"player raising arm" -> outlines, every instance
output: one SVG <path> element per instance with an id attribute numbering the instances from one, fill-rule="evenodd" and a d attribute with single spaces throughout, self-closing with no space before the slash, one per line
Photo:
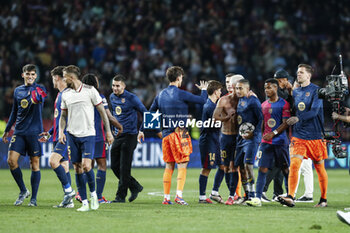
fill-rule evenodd
<path id="1" fill-rule="evenodd" d="M 8 154 L 8 163 L 11 173 L 17 184 L 20 190 L 19 196 L 13 205 L 17 206 L 22 204 L 25 198 L 27 198 L 30 194 L 23 181 L 21 169 L 19 168 L 18 161 L 20 155 L 29 155 L 32 173 L 31 178 L 32 194 L 29 206 L 37 206 L 37 201 L 36 199 L 41 177 L 40 168 L 40 157 L 42 154 L 42 147 L 40 142 L 38 141 L 39 135 L 43 130 L 42 123 L 42 113 L 43 103 L 46 96 L 46 89 L 42 86 L 35 83 L 37 77 L 36 66 L 32 64 L 27 64 L 22 69 L 22 77 L 24 81 L 24 85 L 17 87 L 14 92 L 14 101 L 10 117 L 2 137 L 4 143 L 8 143 L 9 132 L 13 124 L 15 123 L 15 128 L 14 135 L 12 136 Z"/>
<path id="2" fill-rule="evenodd" d="M 178 166 L 177 187 L 175 202 L 181 205 L 187 205 L 187 204 L 182 197 L 183 190 L 186 178 L 186 170 L 189 160 L 189 156 L 192 152 L 192 144 L 190 136 L 187 129 L 184 125 L 180 126 L 180 122 L 186 123 L 188 119 L 188 103 L 195 103 L 204 104 L 207 98 L 207 90 L 208 82 L 200 81 L 200 85 L 195 85 L 202 91 L 200 97 L 180 89 L 184 75 L 182 67 L 174 66 L 167 69 L 166 76 L 170 83 L 168 87 L 161 91 L 156 97 L 151 106 L 150 111 L 154 111 L 158 110 L 162 113 L 163 121 L 170 122 L 172 123 L 169 125 L 163 126 L 162 132 L 163 138 L 162 143 L 163 159 L 166 164 L 165 170 L 163 176 L 164 198 L 163 204 L 173 204 L 170 200 L 170 191 L 172 175 L 175 167 L 176 162 Z M 138 136 L 139 142 L 144 137 L 143 132 L 140 131 Z"/>

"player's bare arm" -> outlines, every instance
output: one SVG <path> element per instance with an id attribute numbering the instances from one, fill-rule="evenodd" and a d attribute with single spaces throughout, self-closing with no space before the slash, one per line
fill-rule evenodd
<path id="1" fill-rule="evenodd" d="M 103 105 L 101 104 L 100 104 L 96 106 L 96 108 L 98 111 L 100 115 L 102 120 L 105 127 L 106 133 L 106 140 L 109 145 L 111 145 L 113 143 L 114 139 L 113 135 L 112 135 L 109 122 L 106 111 L 105 110 Z"/>
<path id="2" fill-rule="evenodd" d="M 3 136 L 2 137 L 3 142 L 6 144 L 8 143 L 8 139 L 7 139 L 9 135 L 9 132 L 4 132 Z"/>
<path id="3" fill-rule="evenodd" d="M 43 132 L 39 134 L 40 138 L 38 140 L 43 143 L 48 141 L 50 139 L 51 135 L 50 136 L 49 132 Z"/>
<path id="4" fill-rule="evenodd" d="M 219 100 L 213 114 L 213 118 L 214 116 L 215 120 L 224 121 L 228 121 L 233 116 L 235 112 L 233 108 L 228 114 L 226 111 L 225 107 L 228 103 L 228 99 L 224 97 L 220 99 Z"/>
<path id="5" fill-rule="evenodd" d="M 118 132 L 116 136 L 118 137 L 123 131 L 123 127 L 119 122 L 111 113 L 109 109 L 105 109 L 108 119 L 113 126 L 115 126 L 118 130 Z"/>
<path id="6" fill-rule="evenodd" d="M 66 109 L 62 109 L 61 114 L 61 116 L 59 122 L 59 139 L 58 139 L 60 143 L 65 144 L 66 140 L 66 135 L 64 134 L 64 130 L 66 127 L 68 112 L 68 110 Z"/>

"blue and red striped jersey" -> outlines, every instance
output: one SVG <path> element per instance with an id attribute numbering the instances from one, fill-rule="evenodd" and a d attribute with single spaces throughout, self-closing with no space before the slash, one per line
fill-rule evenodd
<path id="1" fill-rule="evenodd" d="M 271 132 L 275 130 L 283 123 L 283 119 L 289 118 L 291 116 L 290 111 L 290 106 L 288 102 L 282 98 L 280 97 L 276 102 L 272 103 L 267 100 L 261 104 L 264 117 L 264 130 L 263 135 L 264 135 Z M 263 138 L 261 142 L 276 145 L 285 145 L 289 144 L 287 136 L 286 131 L 283 131 L 282 133 L 275 136 L 269 141 L 265 141 Z"/>

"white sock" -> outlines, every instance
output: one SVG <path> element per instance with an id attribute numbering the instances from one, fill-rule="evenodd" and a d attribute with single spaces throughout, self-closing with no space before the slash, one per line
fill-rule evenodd
<path id="1" fill-rule="evenodd" d="M 164 194 L 164 198 L 168 200 L 170 200 L 170 194 Z"/>
<path id="2" fill-rule="evenodd" d="M 218 191 L 215 191 L 213 189 L 211 194 L 217 196 L 219 195 Z"/>
<path id="3" fill-rule="evenodd" d="M 234 196 L 230 196 L 228 197 L 234 199 Z"/>
<path id="4" fill-rule="evenodd" d="M 92 198 L 97 197 L 96 191 L 92 191 L 94 192 L 90 192 L 92 193 L 90 194 Z"/>
<path id="5" fill-rule="evenodd" d="M 72 187 L 70 186 L 69 188 L 65 188 L 64 190 L 67 194 L 68 193 L 72 192 Z"/>
<path id="6" fill-rule="evenodd" d="M 206 200 L 206 198 L 207 200 L 206 195 L 200 195 L 199 198 L 201 200 Z"/>
<path id="7" fill-rule="evenodd" d="M 182 198 L 182 194 L 183 192 L 179 190 L 177 190 L 176 193 L 177 196 L 181 198 Z"/>
<path id="8" fill-rule="evenodd" d="M 86 199 L 84 200 L 82 200 L 82 204 L 84 205 L 88 205 L 88 200 Z"/>

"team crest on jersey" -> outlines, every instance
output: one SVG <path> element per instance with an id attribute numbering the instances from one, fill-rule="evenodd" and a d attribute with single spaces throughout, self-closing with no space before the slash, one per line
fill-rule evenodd
<path id="1" fill-rule="evenodd" d="M 242 118 L 239 114 L 237 118 L 237 123 L 240 124 L 242 123 Z"/>
<path id="2" fill-rule="evenodd" d="M 304 111 L 306 106 L 305 107 L 305 103 L 304 102 L 300 102 L 298 105 L 298 109 L 301 111 Z"/>
<path id="3" fill-rule="evenodd" d="M 55 108 L 54 114 L 54 118 L 57 118 L 59 113 L 57 108 Z"/>
<path id="4" fill-rule="evenodd" d="M 125 98 L 122 98 L 121 101 L 123 103 L 125 103 Z"/>
<path id="5" fill-rule="evenodd" d="M 275 119 L 271 118 L 269 119 L 268 119 L 267 123 L 270 128 L 272 128 L 276 126 L 276 122 Z"/>
<path id="6" fill-rule="evenodd" d="M 242 107 L 244 107 L 246 103 L 245 101 L 242 101 L 241 104 Z"/>
<path id="7" fill-rule="evenodd" d="M 310 92 L 306 92 L 305 96 L 308 97 L 310 96 Z"/>
<path id="8" fill-rule="evenodd" d="M 214 161 L 210 161 L 210 165 L 213 166 L 214 165 Z"/>
<path id="9" fill-rule="evenodd" d="M 116 114 L 119 115 L 122 113 L 122 110 L 120 106 L 117 106 L 115 109 Z"/>
<path id="10" fill-rule="evenodd" d="M 263 151 L 259 150 L 257 156 L 257 157 L 259 160 L 262 156 L 262 152 Z"/>
<path id="11" fill-rule="evenodd" d="M 271 107 L 268 111 L 271 115 L 273 111 Z"/>
<path id="12" fill-rule="evenodd" d="M 26 99 L 22 99 L 20 103 L 22 108 L 27 108 L 28 106 L 28 101 Z"/>

